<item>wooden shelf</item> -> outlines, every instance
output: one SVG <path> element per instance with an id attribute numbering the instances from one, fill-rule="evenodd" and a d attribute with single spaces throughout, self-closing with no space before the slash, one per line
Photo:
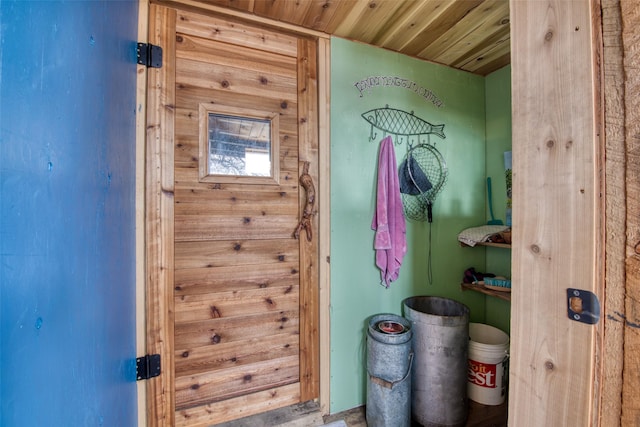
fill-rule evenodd
<path id="1" fill-rule="evenodd" d="M 474 246 L 484 246 L 502 248 L 510 249 L 511 248 L 511 244 L 502 243 L 484 242 L 479 242 Z M 461 246 L 466 247 L 470 247 L 470 246 L 464 243 L 460 242 Z"/>
<path id="2" fill-rule="evenodd" d="M 509 292 L 497 291 L 485 288 L 483 285 L 470 284 L 466 283 L 461 283 L 461 288 L 464 290 L 470 290 L 474 291 L 495 297 L 507 301 L 511 302 L 511 293 Z"/>

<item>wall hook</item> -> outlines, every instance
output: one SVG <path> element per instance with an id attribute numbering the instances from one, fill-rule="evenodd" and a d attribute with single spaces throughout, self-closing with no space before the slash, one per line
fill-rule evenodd
<path id="1" fill-rule="evenodd" d="M 377 136 L 377 131 L 375 134 L 373 130 L 374 128 L 373 124 L 372 126 L 371 124 L 370 131 L 369 141 L 373 141 Z"/>

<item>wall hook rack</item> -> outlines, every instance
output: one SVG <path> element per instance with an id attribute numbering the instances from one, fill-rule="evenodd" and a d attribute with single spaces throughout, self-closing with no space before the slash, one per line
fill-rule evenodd
<path id="1" fill-rule="evenodd" d="M 419 144 L 421 141 L 421 137 L 426 136 L 429 142 L 430 135 L 435 135 L 445 140 L 444 128 L 445 124 L 434 125 L 414 115 L 414 111 L 408 112 L 390 107 L 386 104 L 385 107 L 373 109 L 366 112 L 360 115 L 371 125 L 369 139 L 371 141 L 377 138 L 377 132 L 374 133 L 374 127 L 384 132 L 384 135 L 391 134 L 396 136 L 395 140 L 397 144 L 401 144 L 403 136 L 407 142 L 413 146 L 416 137 Z"/>

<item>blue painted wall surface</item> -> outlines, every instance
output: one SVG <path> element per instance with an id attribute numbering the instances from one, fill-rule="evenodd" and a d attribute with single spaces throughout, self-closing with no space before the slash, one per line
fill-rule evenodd
<path id="1" fill-rule="evenodd" d="M 138 6 L 136 1 L 0 1 L 1 42 L 0 101 L 0 229 L 1 405 L 0 422 L 1 426 L 132 426 L 137 423 L 135 372 L 135 192 L 135 47 Z"/>

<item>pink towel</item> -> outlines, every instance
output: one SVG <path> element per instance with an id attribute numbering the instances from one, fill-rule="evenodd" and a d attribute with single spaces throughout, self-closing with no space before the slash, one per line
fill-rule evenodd
<path id="1" fill-rule="evenodd" d="M 406 226 L 401 198 L 394 146 L 391 136 L 387 136 L 381 141 L 378 162 L 377 196 L 376 207 L 372 223 L 372 229 L 376 230 L 374 241 L 374 248 L 376 252 L 376 265 L 381 271 L 382 284 L 387 287 L 398 278 L 401 265 L 407 250 L 406 243 Z"/>

